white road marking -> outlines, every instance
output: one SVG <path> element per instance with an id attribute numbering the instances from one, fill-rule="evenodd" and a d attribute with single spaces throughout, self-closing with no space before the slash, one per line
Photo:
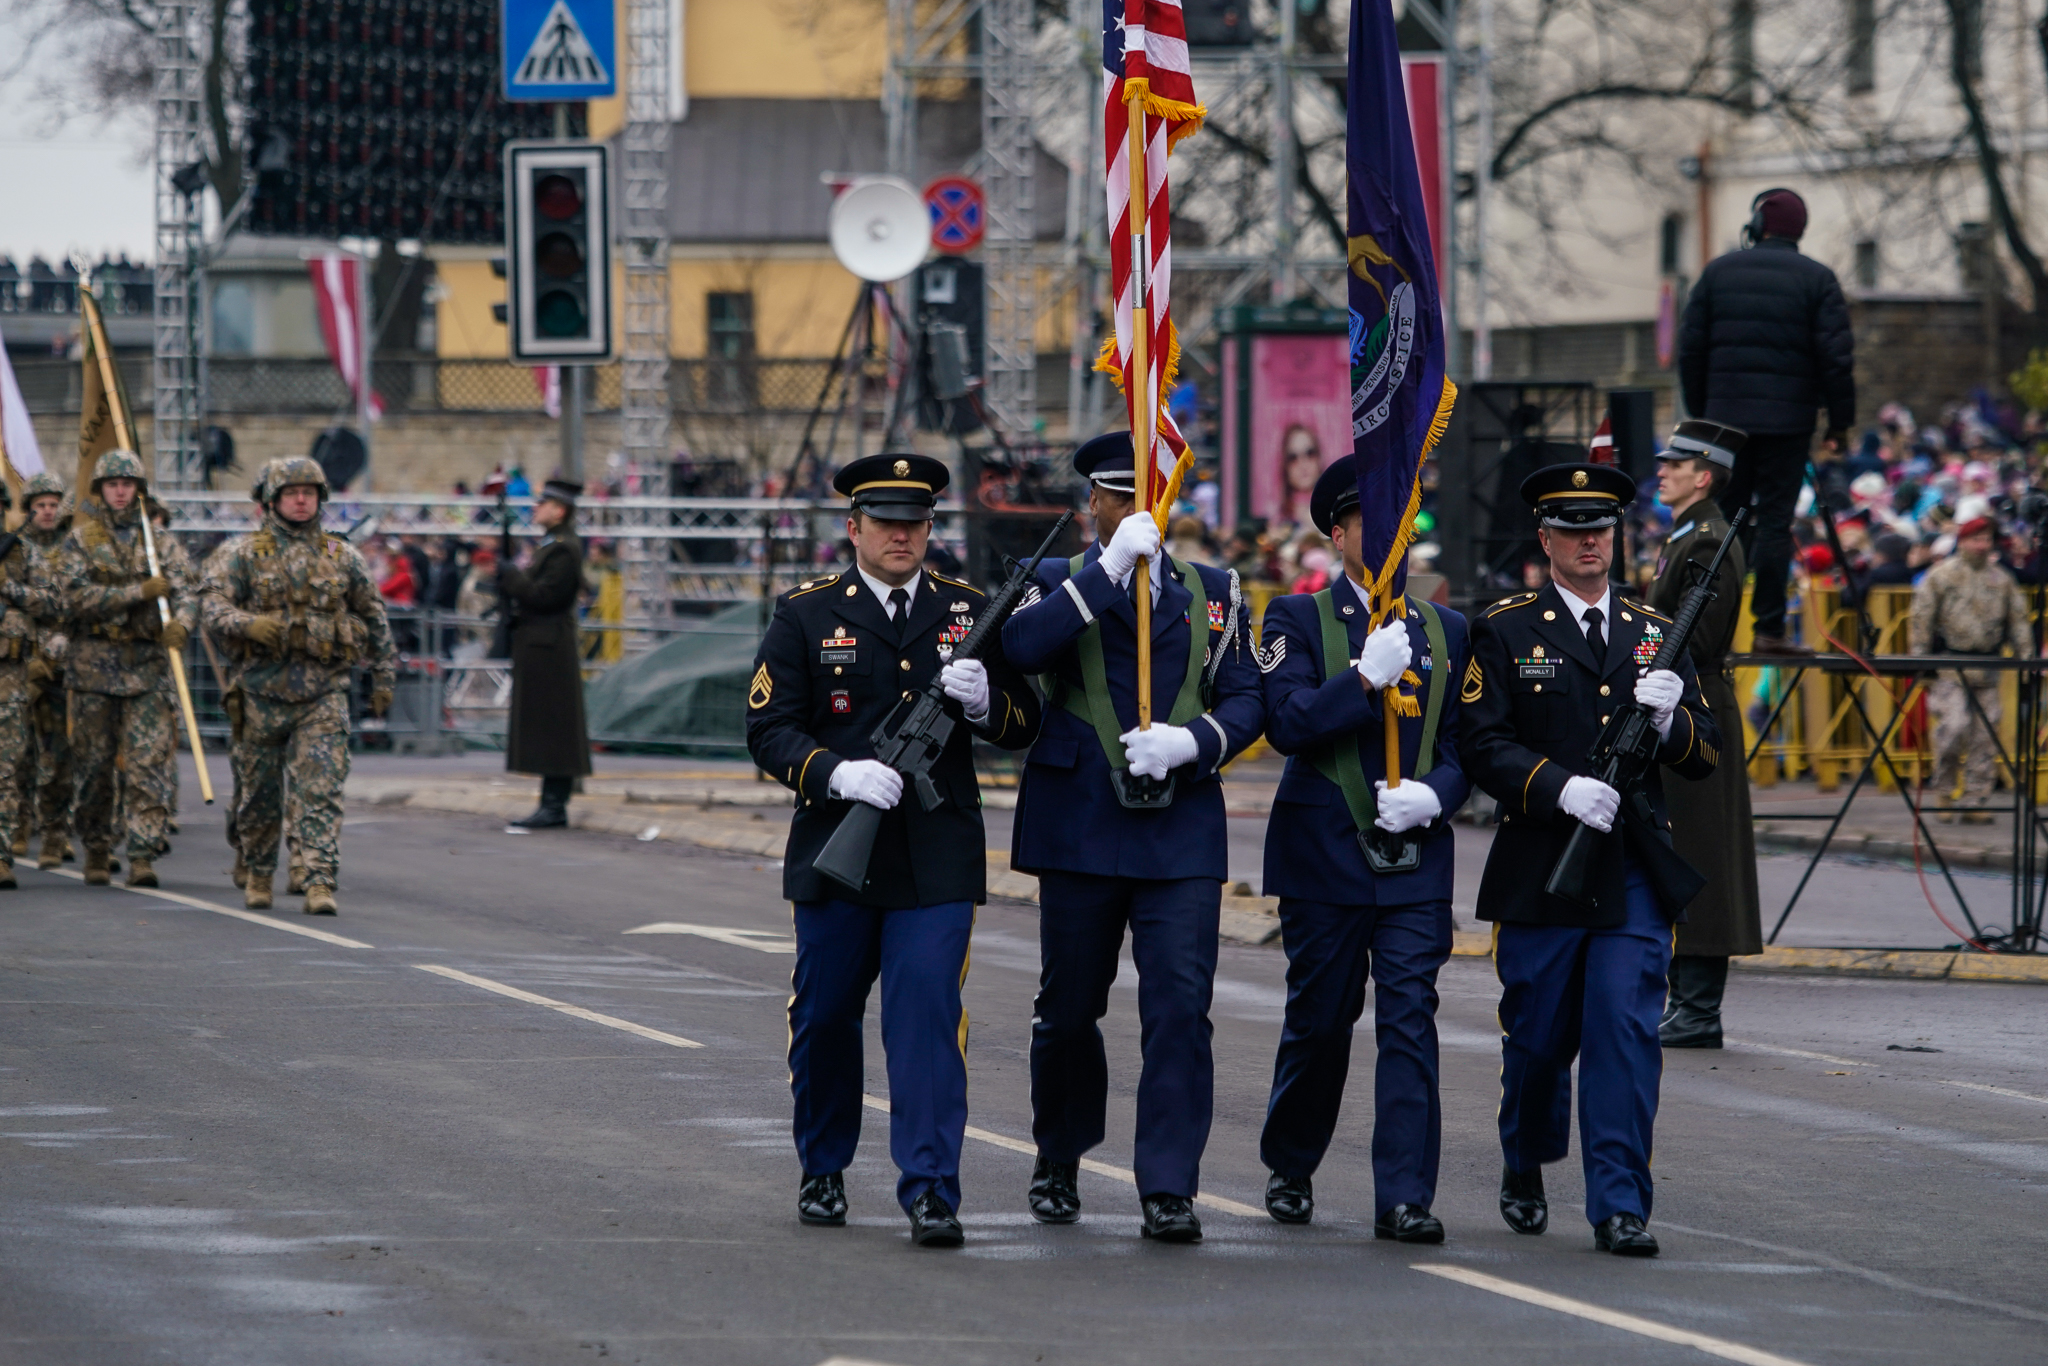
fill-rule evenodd
<path id="1" fill-rule="evenodd" d="M 346 948 L 373 949 L 373 945 L 309 926 L 297 924 L 160 889 L 123 887 L 118 884 L 110 884 L 111 889 L 143 895 L 206 911 Z M 82 882 L 83 872 L 58 868 L 43 871 Z"/>
<path id="2" fill-rule="evenodd" d="M 1645 1319 L 1457 1266 L 1438 1264 L 1414 1264 L 1413 1269 L 1523 1302 L 1657 1340 L 1692 1347 L 1710 1355 L 1752 1366 L 1804 1366 L 1794 1359 Z"/>
<path id="3" fill-rule="evenodd" d="M 1724 1042 L 1734 1051 L 1754 1051 L 1862 1068 L 1874 1066 L 1871 1062 L 1854 1060 L 1823 1053 L 1766 1044 L 1744 1040 L 1740 1041 L 1730 1039 Z"/>
<path id="4" fill-rule="evenodd" d="M 624 1031 L 654 1041 L 681 1048 L 700 1048 L 705 1045 L 692 1040 L 525 991 L 521 989 L 441 965 L 415 964 L 418 969 L 520 1001 L 545 1007 L 576 1018 Z"/>
<path id="5" fill-rule="evenodd" d="M 2048 1104 L 2048 1097 L 2033 1094 L 1993 1085 L 1950 1079 L 1938 1079 L 1935 1084 L 1953 1086 L 1966 1089 L 2039 1104 Z"/>
<path id="6" fill-rule="evenodd" d="M 795 954 L 796 946 L 792 938 L 775 932 L 673 922 L 657 922 L 622 931 L 626 934 L 666 934 L 689 935 L 772 954 Z"/>
<path id="7" fill-rule="evenodd" d="M 965 1130 L 965 1137 L 1018 1153 L 1036 1157 L 1037 1150 L 1033 1144 L 969 1125 Z M 1264 1211 L 1243 1203 L 1218 1196 L 1204 1194 L 1195 1196 L 1193 1203 L 1243 1217 L 1264 1217 Z M 1136 1188 L 1137 1180 L 1133 1171 L 1083 1157 L 1078 1165 L 1084 1170 L 1116 1180 Z M 862 1102 L 870 1108 L 888 1114 L 890 1107 L 887 1099 L 865 1094 Z"/>

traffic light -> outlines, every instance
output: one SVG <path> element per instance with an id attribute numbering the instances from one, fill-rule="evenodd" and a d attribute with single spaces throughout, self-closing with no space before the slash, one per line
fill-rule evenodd
<path id="1" fill-rule="evenodd" d="M 508 325 L 511 359 L 532 363 L 599 364 L 614 359 L 611 278 L 611 225 L 607 147 L 600 143 L 514 142 L 505 147 L 508 304 Z"/>

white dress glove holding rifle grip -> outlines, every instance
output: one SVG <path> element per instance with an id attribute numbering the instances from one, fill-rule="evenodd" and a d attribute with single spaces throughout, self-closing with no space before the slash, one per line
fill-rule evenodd
<path id="1" fill-rule="evenodd" d="M 1112 581 L 1120 583 L 1132 574 L 1139 559 L 1151 560 L 1153 568 L 1152 580 L 1156 583 L 1161 553 L 1161 538 L 1157 524 L 1151 516 L 1134 511 L 1123 518 L 1100 557 L 1101 566 Z"/>
<path id="2" fill-rule="evenodd" d="M 1126 748 L 1129 770 L 1141 776 L 1163 780 L 1172 769 L 1196 760 L 1200 752 L 1194 735 L 1188 728 L 1155 723 L 1149 730 L 1135 729 L 1119 737 Z"/>
<path id="3" fill-rule="evenodd" d="M 987 719 L 990 708 L 990 690 L 985 664 L 976 658 L 948 662 L 940 671 L 940 683 L 947 696 L 959 702 L 968 721 L 977 724 Z"/>
<path id="4" fill-rule="evenodd" d="M 1366 638 L 1356 668 L 1368 685 L 1375 690 L 1383 689 L 1397 681 L 1412 661 L 1412 647 L 1406 625 L 1394 620 L 1374 630 Z"/>
<path id="5" fill-rule="evenodd" d="M 1660 739 L 1668 739 L 1676 709 L 1682 697 L 1684 683 L 1673 670 L 1653 670 L 1641 676 L 1635 685 L 1634 700 L 1651 711 L 1654 724 Z"/>
<path id="6" fill-rule="evenodd" d="M 904 779 L 896 770 L 876 760 L 868 759 L 846 760 L 833 770 L 828 786 L 828 795 L 839 799 L 863 802 L 882 810 L 893 809 L 901 799 Z"/>
<path id="7" fill-rule="evenodd" d="M 1559 808 L 1573 818 L 1602 833 L 1611 832 L 1619 807 L 1620 795 L 1613 787 L 1592 777 L 1574 776 L 1567 781 L 1558 799 Z"/>

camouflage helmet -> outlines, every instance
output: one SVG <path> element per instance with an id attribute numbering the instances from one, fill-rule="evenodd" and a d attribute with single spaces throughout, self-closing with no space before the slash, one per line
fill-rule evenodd
<path id="1" fill-rule="evenodd" d="M 277 460 L 270 460 L 259 466 L 250 490 L 251 501 L 261 506 L 267 506 L 271 484 L 270 477 Z"/>
<path id="2" fill-rule="evenodd" d="M 325 472 L 317 462 L 305 456 L 276 459 L 268 463 L 259 479 L 258 490 L 262 502 L 267 506 L 287 487 L 304 484 L 316 487 L 323 502 L 332 494 Z"/>
<path id="3" fill-rule="evenodd" d="M 92 475 L 91 490 L 97 494 L 105 480 L 112 478 L 124 478 L 133 480 L 146 487 L 148 478 L 140 457 L 131 451 L 119 448 L 106 450 L 99 458 Z"/>
<path id="4" fill-rule="evenodd" d="M 46 470 L 33 475 L 23 486 L 23 501 L 25 506 L 31 503 L 39 496 L 52 495 L 63 498 L 67 491 L 61 479 Z"/>

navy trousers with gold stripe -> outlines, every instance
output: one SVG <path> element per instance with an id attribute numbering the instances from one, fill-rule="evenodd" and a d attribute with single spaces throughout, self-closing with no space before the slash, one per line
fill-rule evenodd
<path id="1" fill-rule="evenodd" d="M 1521 1173 L 1564 1158 L 1569 1148 L 1573 1059 L 1578 1061 L 1579 1118 L 1588 1220 L 1596 1226 L 1618 1212 L 1650 1218 L 1652 1202 L 1650 1161 L 1663 1058 L 1658 1029 L 1665 1001 L 1673 931 L 1633 860 L 1627 870 L 1627 910 L 1624 925 L 1602 930 L 1503 922 L 1496 928 L 1495 961 L 1503 992 L 1499 1012 L 1504 1041 L 1499 1127 L 1506 1167 Z"/>
<path id="2" fill-rule="evenodd" d="M 966 1017 L 961 998 L 976 907 L 968 901 L 886 910 L 837 900 L 794 903 L 797 952 L 789 1014 L 795 1145 L 805 1174 L 843 1171 L 855 1153 L 862 1124 L 864 1074 L 862 1024 L 869 992 L 879 976 L 881 987 L 881 1030 L 890 1082 L 890 1153 L 900 1174 L 896 1193 L 905 1211 L 927 1190 L 935 1188 L 956 1212 L 960 1207 L 959 1164 L 967 1112 Z"/>

